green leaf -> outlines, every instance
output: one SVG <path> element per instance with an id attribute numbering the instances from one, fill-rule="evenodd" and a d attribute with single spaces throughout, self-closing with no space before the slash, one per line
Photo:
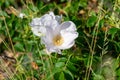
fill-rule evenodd
<path id="1" fill-rule="evenodd" d="M 58 59 L 58 62 L 66 62 L 68 60 L 66 59 L 68 58 L 62 57 Z"/>
<path id="2" fill-rule="evenodd" d="M 93 15 L 89 17 L 87 21 L 87 27 L 93 27 L 96 21 L 97 21 L 97 17 Z"/>
<path id="3" fill-rule="evenodd" d="M 61 72 L 59 78 L 59 80 L 65 80 L 64 74 L 65 73 Z"/>
<path id="4" fill-rule="evenodd" d="M 67 67 L 70 71 L 76 72 L 77 70 L 73 63 L 72 62 L 68 62 Z"/>
<path id="5" fill-rule="evenodd" d="M 64 72 L 64 73 L 66 80 L 74 80 L 74 76 L 73 75 L 69 70 L 65 69 Z"/>
<path id="6" fill-rule="evenodd" d="M 109 28 L 108 34 L 109 34 L 113 35 L 110 37 L 113 39 L 118 30 L 119 29 L 114 27 L 110 29 Z"/>
<path id="7" fill-rule="evenodd" d="M 22 39 L 18 37 L 14 37 L 16 38 L 13 38 L 13 42 L 22 41 Z"/>
<path id="8" fill-rule="evenodd" d="M 120 79 L 120 68 L 116 71 L 117 75 L 117 77 L 118 75 Z"/>
<path id="9" fill-rule="evenodd" d="M 27 41 L 26 43 L 26 47 L 27 51 L 31 52 L 30 51 L 32 50 L 33 44 L 36 42 L 32 41 Z"/>
<path id="10" fill-rule="evenodd" d="M 55 62 L 55 67 L 59 68 L 64 66 L 66 64 L 63 62 L 57 62 L 56 64 Z"/>
<path id="11" fill-rule="evenodd" d="M 7 13 L 3 11 L 0 11 L 0 16 L 8 17 Z"/>
<path id="12" fill-rule="evenodd" d="M 103 76 L 98 74 L 96 74 L 93 76 L 93 80 L 105 80 Z"/>
<path id="13" fill-rule="evenodd" d="M 86 7 L 87 5 L 87 0 L 80 0 L 79 2 L 79 6 L 82 7 Z"/>
<path id="14" fill-rule="evenodd" d="M 24 48 L 23 44 L 21 43 L 16 43 L 14 46 L 14 48 L 18 51 L 25 51 Z"/>
<path id="15" fill-rule="evenodd" d="M 50 80 L 51 76 L 52 77 L 57 73 L 61 72 L 63 70 L 59 68 L 55 68 L 51 71 L 53 72 L 47 76 L 45 80 Z"/>
<path id="16" fill-rule="evenodd" d="M 109 29 L 108 33 L 111 34 L 115 34 L 117 32 L 118 28 L 112 27 L 114 28 Z"/>
<path id="17" fill-rule="evenodd" d="M 36 62 L 39 66 L 43 64 L 43 62 L 39 59 L 37 60 L 36 61 Z"/>
<path id="18" fill-rule="evenodd" d="M 37 12 L 38 10 L 38 8 L 32 5 L 29 6 L 32 10 Z"/>

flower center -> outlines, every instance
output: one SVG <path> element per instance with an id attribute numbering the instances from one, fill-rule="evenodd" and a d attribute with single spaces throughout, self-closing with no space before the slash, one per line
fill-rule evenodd
<path id="1" fill-rule="evenodd" d="M 53 43 L 55 46 L 59 46 L 63 44 L 64 42 L 64 40 L 62 36 L 60 35 L 56 35 L 53 39 Z"/>

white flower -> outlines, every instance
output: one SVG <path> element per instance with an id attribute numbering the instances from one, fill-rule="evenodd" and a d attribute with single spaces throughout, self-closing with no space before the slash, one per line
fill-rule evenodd
<path id="1" fill-rule="evenodd" d="M 44 34 L 45 35 L 41 37 L 41 41 L 44 45 L 45 44 L 46 47 L 49 52 L 59 52 L 57 53 L 61 54 L 61 50 L 67 49 L 73 46 L 75 42 L 74 40 L 78 37 L 78 33 L 77 33 L 75 24 L 71 21 L 68 21 L 61 23 L 61 16 L 55 16 L 53 12 L 48 13 L 50 14 L 46 14 L 40 18 L 37 18 L 33 19 L 33 20 L 30 25 L 32 26 L 32 30 L 35 35 L 40 36 L 42 36 L 38 33 Z"/>
<path id="2" fill-rule="evenodd" d="M 22 19 L 24 19 L 22 18 L 26 15 L 23 13 L 19 13 L 18 17 Z"/>

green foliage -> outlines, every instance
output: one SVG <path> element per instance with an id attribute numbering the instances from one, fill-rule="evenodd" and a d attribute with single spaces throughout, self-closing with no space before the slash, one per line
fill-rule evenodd
<path id="1" fill-rule="evenodd" d="M 97 17 L 93 15 L 89 17 L 87 21 L 87 26 L 89 27 L 93 27 L 96 21 L 97 21 Z"/>
<path id="2" fill-rule="evenodd" d="M 14 46 L 17 51 L 24 51 L 24 48 L 22 43 L 16 43 Z"/>
<path id="3" fill-rule="evenodd" d="M 48 0 L 1 0 L 0 3 L 0 80 L 1 80 L 1 75 L 2 75 L 4 71 L 7 76 L 4 75 L 5 79 L 10 80 L 110 80 L 110 78 L 114 80 L 119 80 L 120 78 L 120 18 L 119 20 L 120 16 L 119 17 L 120 11 L 120 0 L 64 0 L 50 0 L 50 2 L 44 2 Z M 56 15 L 62 15 L 62 21 L 72 21 L 76 24 L 77 30 L 80 36 L 76 39 L 75 44 L 72 48 L 66 50 L 62 50 L 62 54 L 52 53 L 50 54 L 46 52 L 45 47 L 40 41 L 40 38 L 35 36 L 32 32 L 31 30 L 31 26 L 29 25 L 32 19 L 36 17 L 39 17 L 49 12 L 49 11 L 53 11 Z M 19 13 L 23 13 L 26 15 L 22 18 L 19 18 Z M 7 53 L 4 51 L 11 51 L 11 53 Z M 12 56 L 7 54 L 11 54 L 12 52 Z M 104 56 L 109 55 L 106 57 Z M 14 73 L 14 75 L 11 74 Z M 10 8 L 13 7 L 12 9 Z"/>
<path id="4" fill-rule="evenodd" d="M 113 39 L 118 30 L 118 28 L 111 28 L 108 32 L 108 34 L 111 34 L 111 39 Z"/>

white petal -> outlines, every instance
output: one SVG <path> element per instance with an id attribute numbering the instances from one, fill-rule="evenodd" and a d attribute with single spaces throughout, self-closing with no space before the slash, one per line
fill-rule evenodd
<path id="1" fill-rule="evenodd" d="M 78 33 L 76 32 L 69 32 L 61 31 L 61 36 L 63 37 L 64 41 L 64 43 L 60 46 L 58 47 L 61 49 L 67 49 L 71 47 L 72 47 L 74 40 L 78 37 Z"/>
<path id="2" fill-rule="evenodd" d="M 68 22 L 63 22 L 59 27 L 60 30 L 72 31 L 76 31 L 77 30 L 75 24 L 71 21 L 66 21 Z"/>
<path id="3" fill-rule="evenodd" d="M 46 14 L 42 16 L 39 18 L 34 18 L 30 24 L 31 26 L 35 26 L 36 24 L 36 26 L 41 25 L 43 25 L 47 22 L 54 19 L 52 18 L 55 17 L 53 13 L 48 13 L 50 14 Z"/>
<path id="4" fill-rule="evenodd" d="M 34 27 L 35 26 L 41 25 L 41 20 L 40 22 L 41 18 L 34 18 L 30 24 L 30 26 Z"/>
<path id="5" fill-rule="evenodd" d="M 41 43 L 45 44 L 45 46 L 48 52 L 53 53 L 51 52 L 56 52 L 60 54 L 61 54 L 61 50 L 52 44 L 47 38 L 43 37 L 41 37 L 41 39 L 43 42 Z M 43 38 L 44 38 L 44 39 L 43 40 Z M 48 41 L 49 41 L 49 42 L 48 43 Z"/>
<path id="6" fill-rule="evenodd" d="M 58 48 L 50 46 L 51 47 L 47 47 L 47 50 L 50 52 L 58 52 L 56 53 L 61 54 L 61 50 Z"/>
<path id="7" fill-rule="evenodd" d="M 46 21 L 55 20 L 55 16 L 53 12 L 49 12 L 49 14 L 46 14 L 41 17 L 41 22 L 44 23 Z"/>
<path id="8" fill-rule="evenodd" d="M 45 15 L 41 17 L 41 23 L 45 23 L 43 22 L 51 20 L 53 19 L 51 15 L 47 14 L 45 14 Z"/>
<path id="9" fill-rule="evenodd" d="M 57 21 L 57 23 L 58 21 L 60 25 L 62 19 L 62 15 L 60 16 L 57 15 L 56 17 L 53 12 L 49 12 L 49 14 L 52 18 L 53 19 Z"/>
<path id="10" fill-rule="evenodd" d="M 78 37 L 78 33 L 77 33 L 75 24 L 73 22 L 69 21 L 67 22 L 65 22 L 60 25 L 58 30 L 61 30 L 59 31 L 64 40 L 64 43 L 60 46 L 58 47 L 61 49 L 66 49 L 72 47 L 74 40 Z"/>
<path id="11" fill-rule="evenodd" d="M 39 36 L 46 35 L 46 28 L 41 26 L 33 26 L 35 27 L 31 27 L 31 29 L 34 34 L 34 35 Z"/>
<path id="12" fill-rule="evenodd" d="M 62 49 L 65 50 L 63 49 L 68 49 L 72 47 L 75 43 L 75 41 L 72 42 L 68 44 L 62 45 L 57 48 Z"/>
<path id="13" fill-rule="evenodd" d="M 49 20 L 44 22 L 44 26 L 48 27 L 52 27 L 50 28 L 54 29 L 59 26 L 59 23 L 55 20 Z"/>
<path id="14" fill-rule="evenodd" d="M 53 12 L 49 12 L 49 15 L 53 18 L 51 19 L 55 19 L 55 16 Z"/>
<path id="15" fill-rule="evenodd" d="M 42 36 L 41 39 L 42 43 L 43 43 L 47 46 L 52 45 L 52 41 L 54 33 L 53 34 L 53 29 L 51 27 L 47 27 L 46 30 L 46 34 L 43 38 Z"/>
<path id="16" fill-rule="evenodd" d="M 46 47 L 49 52 L 56 52 L 60 54 L 61 53 L 60 49 L 55 46 L 54 47 L 53 40 L 54 35 L 57 35 L 53 33 L 55 32 L 54 31 L 51 27 L 47 27 L 46 30 L 46 36 L 42 36 L 41 39 L 41 43 L 45 44 Z"/>
<path id="17" fill-rule="evenodd" d="M 45 34 L 46 33 L 46 29 L 44 29 L 47 27 L 51 27 L 52 29 L 56 29 L 54 28 L 60 24 L 54 19 L 52 19 L 56 17 L 54 15 L 51 11 L 49 14 L 46 14 L 41 17 L 42 18 L 34 18 L 30 24 L 30 25 L 32 28 L 33 33 L 37 36 L 42 36 L 40 35 Z M 44 28 L 42 27 L 46 27 Z M 41 34 L 41 33 L 42 33 L 43 34 Z"/>

